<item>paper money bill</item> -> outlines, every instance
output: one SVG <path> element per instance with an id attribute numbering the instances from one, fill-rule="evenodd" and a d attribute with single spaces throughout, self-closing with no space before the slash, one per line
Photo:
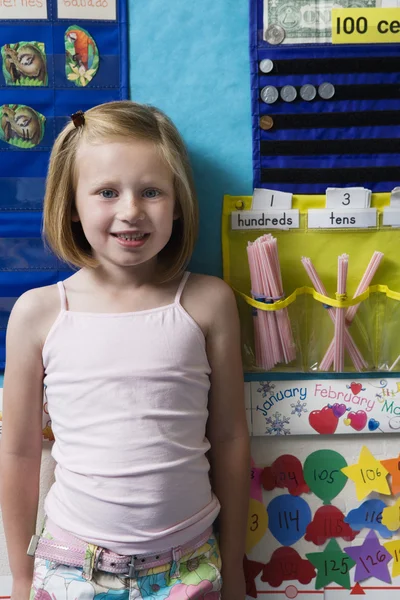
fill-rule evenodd
<path id="1" fill-rule="evenodd" d="M 285 38 L 282 44 L 331 43 L 331 12 L 333 8 L 373 8 L 380 7 L 390 0 L 264 0 L 264 40 L 268 41 L 267 28 L 272 25 L 278 25 L 284 29 Z"/>

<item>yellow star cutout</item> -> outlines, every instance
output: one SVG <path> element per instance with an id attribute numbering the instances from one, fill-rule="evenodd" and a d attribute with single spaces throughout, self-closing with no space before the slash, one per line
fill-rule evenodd
<path id="1" fill-rule="evenodd" d="M 394 559 L 392 570 L 392 578 L 397 577 L 400 573 L 400 540 L 397 540 L 389 542 L 383 544 L 385 548 L 391 555 Z"/>
<path id="2" fill-rule="evenodd" d="M 354 464 L 341 469 L 346 476 L 354 482 L 356 489 L 357 499 L 361 500 L 374 491 L 386 495 L 391 495 L 391 491 L 387 479 L 388 471 L 371 453 L 365 445 L 361 450 L 358 462 Z"/>
<path id="3" fill-rule="evenodd" d="M 382 512 L 382 524 L 386 527 L 391 531 L 397 531 L 400 527 L 400 517 L 399 513 L 400 505 L 400 499 L 398 499 L 395 504 L 386 508 Z"/>

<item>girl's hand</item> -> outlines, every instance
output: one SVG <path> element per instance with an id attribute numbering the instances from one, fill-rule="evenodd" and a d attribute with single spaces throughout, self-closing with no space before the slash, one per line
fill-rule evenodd
<path id="1" fill-rule="evenodd" d="M 235 569 L 235 572 L 227 573 L 222 572 L 223 586 L 222 584 L 221 600 L 245 600 L 246 596 L 246 586 L 244 574 L 243 569 Z"/>

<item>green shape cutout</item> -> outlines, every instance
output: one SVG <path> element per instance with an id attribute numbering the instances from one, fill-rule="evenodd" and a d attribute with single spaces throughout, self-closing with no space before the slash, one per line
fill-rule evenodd
<path id="1" fill-rule="evenodd" d="M 38 145 L 41 141 L 43 137 L 45 129 L 45 117 L 40 113 L 28 106 L 19 104 L 5 104 L 0 107 L 0 139 L 9 144 L 24 149 L 32 148 Z"/>
<path id="2" fill-rule="evenodd" d="M 3 45 L 1 49 L 2 65 L 2 71 L 7 86 L 29 86 L 40 87 L 48 85 L 48 80 L 46 56 L 44 43 L 33 41 L 31 42 L 21 41 Z"/>
<path id="3" fill-rule="evenodd" d="M 303 469 L 304 478 L 307 484 L 314 494 L 326 504 L 330 504 L 331 500 L 335 498 L 342 490 L 346 484 L 348 479 L 341 471 L 342 468 L 347 467 L 347 463 L 342 455 L 332 450 L 318 450 L 309 455 L 305 461 Z"/>
<path id="4" fill-rule="evenodd" d="M 331 539 L 327 545 L 323 552 L 313 553 L 306 554 L 306 557 L 317 570 L 317 576 L 315 585 L 315 589 L 319 589 L 324 587 L 330 583 L 334 582 L 346 589 L 350 589 L 351 585 L 349 571 L 355 566 L 356 562 L 349 555 L 342 551 L 338 543 L 335 539 Z"/>
<path id="5" fill-rule="evenodd" d="M 77 87 L 85 87 L 90 83 L 97 73 L 99 66 L 99 54 L 97 46 L 92 36 L 84 29 L 76 25 L 71 25 L 65 32 L 66 68 L 66 76 L 68 80 L 74 82 Z"/>

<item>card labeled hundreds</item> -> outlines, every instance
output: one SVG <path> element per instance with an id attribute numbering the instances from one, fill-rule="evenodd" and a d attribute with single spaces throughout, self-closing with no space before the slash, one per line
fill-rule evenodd
<path id="1" fill-rule="evenodd" d="M 47 19 L 47 0 L 0 0 L 0 20 L 9 19 L 34 20 L 37 19 Z"/>
<path id="2" fill-rule="evenodd" d="M 308 229 L 332 229 L 336 228 L 340 229 L 347 228 L 368 228 L 377 226 L 377 211 L 374 207 L 367 209 L 355 209 L 351 210 L 345 209 L 341 210 L 325 209 L 309 209 L 308 214 Z"/>
<path id="3" fill-rule="evenodd" d="M 116 0 L 57 0 L 58 12 L 58 18 L 76 20 L 80 19 L 85 20 L 116 20 L 117 16 L 116 11 Z"/>
<path id="4" fill-rule="evenodd" d="M 231 224 L 232 230 L 252 230 L 261 229 L 265 230 L 278 229 L 294 229 L 299 228 L 299 211 L 296 209 L 287 209 L 289 210 L 242 211 L 232 212 L 231 217 Z"/>

